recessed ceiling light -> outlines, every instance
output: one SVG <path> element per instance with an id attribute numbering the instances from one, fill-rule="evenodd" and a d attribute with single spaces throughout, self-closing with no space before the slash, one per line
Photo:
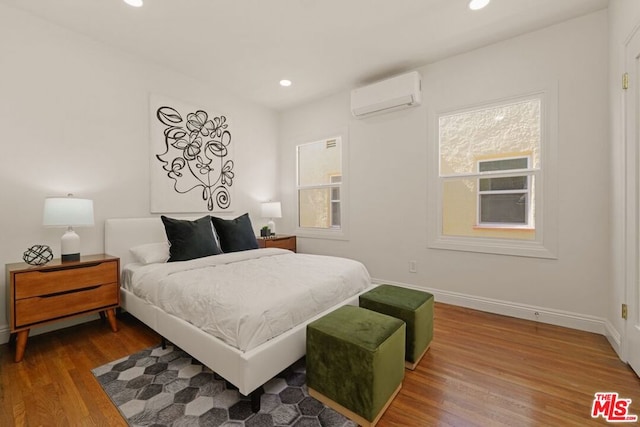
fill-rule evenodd
<path id="1" fill-rule="evenodd" d="M 469 8 L 472 10 L 478 10 L 483 8 L 489 4 L 490 0 L 470 0 L 469 4 Z"/>
<path id="2" fill-rule="evenodd" d="M 135 7 L 141 7 L 143 4 L 143 0 L 123 0 L 129 5 Z"/>
<path id="3" fill-rule="evenodd" d="M 279 84 L 284 87 L 288 87 L 292 85 L 292 82 L 290 80 L 284 79 L 282 80 L 280 80 Z"/>

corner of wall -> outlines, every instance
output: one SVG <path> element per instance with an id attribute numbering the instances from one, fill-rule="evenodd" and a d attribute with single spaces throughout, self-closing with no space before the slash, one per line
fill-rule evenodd
<path id="1" fill-rule="evenodd" d="M 616 353 L 620 359 L 624 362 L 626 362 L 625 357 L 623 357 L 622 346 L 621 335 L 615 328 L 607 318 L 604 322 L 605 332 L 605 336 Z"/>

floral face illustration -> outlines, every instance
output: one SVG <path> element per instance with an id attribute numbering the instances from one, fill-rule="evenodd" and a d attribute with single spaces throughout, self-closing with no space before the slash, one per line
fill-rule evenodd
<path id="1" fill-rule="evenodd" d="M 233 161 L 228 159 L 228 148 L 231 143 L 231 136 L 225 116 L 209 118 L 207 112 L 200 110 L 187 114 L 185 120 L 175 108 L 163 106 L 157 109 L 156 117 L 164 126 L 164 141 L 165 151 L 155 156 L 162 164 L 168 178 L 174 181 L 174 190 L 178 193 L 183 194 L 193 191 L 201 191 L 202 199 L 206 202 L 208 211 L 213 211 L 216 207 L 220 209 L 228 209 L 231 203 L 229 189 L 232 185 L 234 176 L 233 167 Z"/>

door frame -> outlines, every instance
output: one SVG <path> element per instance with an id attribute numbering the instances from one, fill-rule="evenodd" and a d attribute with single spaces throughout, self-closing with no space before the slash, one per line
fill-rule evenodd
<path id="1" fill-rule="evenodd" d="M 640 208 L 639 204 L 640 194 L 639 174 L 640 130 L 640 28 L 636 27 L 625 43 L 625 66 L 628 77 L 628 87 L 624 92 L 624 110 L 625 170 L 625 216 L 624 237 L 625 269 L 624 298 L 623 303 L 627 304 L 627 317 L 624 323 L 624 329 L 621 341 L 623 358 L 640 377 L 640 246 L 639 225 Z"/>

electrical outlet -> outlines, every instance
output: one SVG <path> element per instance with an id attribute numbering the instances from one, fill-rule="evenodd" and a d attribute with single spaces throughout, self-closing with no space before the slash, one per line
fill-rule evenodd
<path id="1" fill-rule="evenodd" d="M 412 273 L 416 273 L 417 271 L 417 263 L 415 260 L 411 260 L 410 262 L 409 260 L 409 272 Z"/>

